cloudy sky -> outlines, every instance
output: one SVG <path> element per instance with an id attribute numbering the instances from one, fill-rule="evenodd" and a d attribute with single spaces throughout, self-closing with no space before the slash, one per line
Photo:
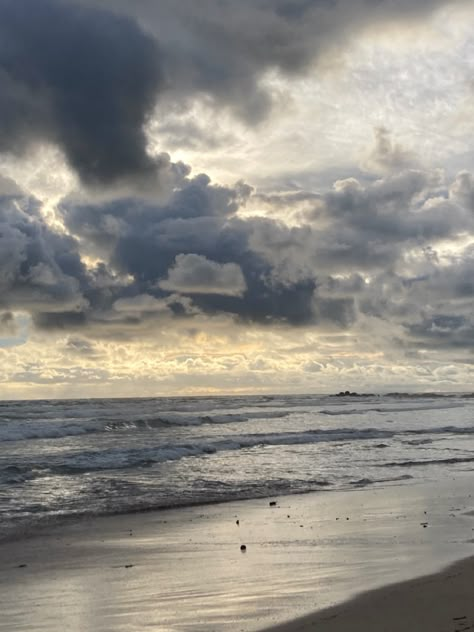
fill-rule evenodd
<path id="1" fill-rule="evenodd" d="M 225 393 L 427 390 L 473 390 L 474 364 L 474 5 L 467 0 L 0 0 L 0 398 L 130 396 Z"/>

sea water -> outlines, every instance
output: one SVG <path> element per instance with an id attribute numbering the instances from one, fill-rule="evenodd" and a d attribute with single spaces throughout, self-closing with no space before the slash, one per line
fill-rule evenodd
<path id="1" fill-rule="evenodd" d="M 0 538 L 11 538 L 34 532 L 41 527 L 82 516 L 113 514 L 317 491 L 345 490 L 443 480 L 447 476 L 474 469 L 474 399 L 467 395 L 410 395 L 395 394 L 380 396 L 270 396 L 32 401 L 0 401 Z"/>

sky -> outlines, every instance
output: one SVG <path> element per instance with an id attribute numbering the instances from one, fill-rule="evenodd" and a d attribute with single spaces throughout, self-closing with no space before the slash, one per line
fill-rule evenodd
<path id="1" fill-rule="evenodd" d="M 474 7 L 471 1 L 415 0 L 20 0 L 0 0 L 0 399 L 72 397 L 123 397 L 212 394 L 425 391 L 472 391 L 474 372 Z"/>

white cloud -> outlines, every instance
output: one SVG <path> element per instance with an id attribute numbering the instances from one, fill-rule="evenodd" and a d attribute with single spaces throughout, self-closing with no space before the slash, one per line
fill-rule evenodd
<path id="1" fill-rule="evenodd" d="M 246 283 L 240 266 L 234 263 L 227 263 L 221 264 L 210 260 L 203 256 L 195 254 L 180 254 L 176 256 L 175 265 L 168 270 L 168 278 L 159 282 L 159 287 L 165 290 L 180 292 L 187 294 L 215 294 L 229 296 L 242 296 L 246 289 Z"/>

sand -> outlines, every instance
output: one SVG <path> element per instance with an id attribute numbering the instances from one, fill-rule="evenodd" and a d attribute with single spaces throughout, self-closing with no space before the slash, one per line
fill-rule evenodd
<path id="1" fill-rule="evenodd" d="M 462 629 L 463 620 L 454 618 L 471 615 L 464 603 L 465 579 L 428 579 L 407 589 L 414 604 L 402 608 L 396 600 L 403 586 L 365 596 L 335 611 L 325 610 L 366 591 L 434 572 L 472 554 L 474 520 L 470 495 L 474 481 L 471 473 L 454 481 L 424 485 L 406 485 L 347 492 L 329 492 L 130 515 L 97 518 L 48 528 L 33 537 L 0 544 L 0 632 L 142 632 L 253 632 L 291 621 L 283 630 L 336 630 L 340 621 L 344 630 L 423 630 L 414 618 L 439 617 L 432 609 L 448 599 L 453 608 L 445 613 L 442 628 L 429 627 L 430 631 Z M 389 609 L 410 619 L 412 627 L 386 627 L 393 617 Z M 457 598 L 438 597 L 435 588 L 437 580 L 443 590 L 453 584 Z M 474 585 L 469 563 L 464 568 L 469 588 Z M 316 618 L 300 619 L 317 610 Z"/>
<path id="2" fill-rule="evenodd" d="M 340 632 L 344 631 L 359 632 L 462 632 L 474 629 L 474 558 L 470 558 L 452 566 L 440 573 L 390 586 L 367 593 L 353 600 L 302 619 L 271 628 L 271 632 Z"/>

